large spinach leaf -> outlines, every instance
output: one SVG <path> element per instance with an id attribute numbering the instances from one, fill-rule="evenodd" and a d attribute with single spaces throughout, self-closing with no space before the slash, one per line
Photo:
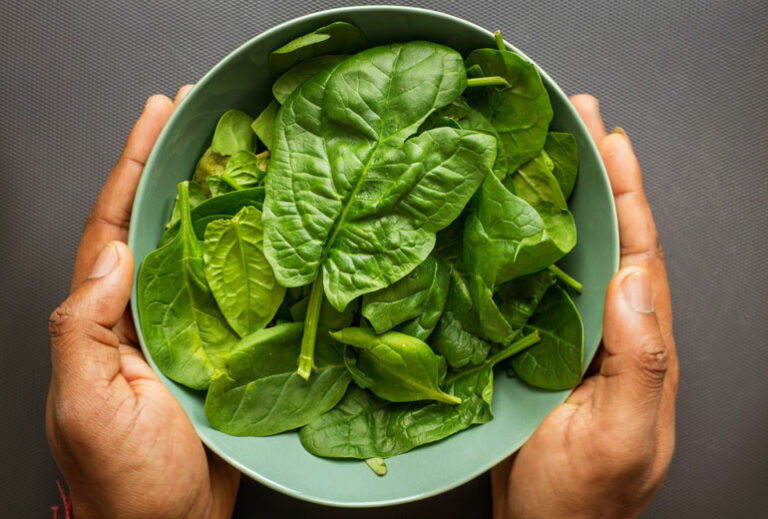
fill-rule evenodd
<path id="1" fill-rule="evenodd" d="M 495 176 L 487 176 L 472 203 L 472 210 L 467 218 L 464 234 L 463 258 L 469 274 L 469 287 L 472 300 L 477 308 L 484 336 L 495 342 L 505 344 L 514 338 L 515 332 L 499 310 L 492 297 L 498 285 L 520 276 L 542 270 L 562 257 L 573 248 L 576 242 L 575 225 L 571 213 L 548 202 L 542 202 L 532 205 L 508 191 Z"/>
<path id="2" fill-rule="evenodd" d="M 231 219 L 214 220 L 206 228 L 204 245 L 205 275 L 211 290 L 223 314 L 232 328 L 242 337 L 260 330 L 273 318 L 284 297 L 285 289 L 276 282 L 272 270 L 263 253 L 263 234 L 261 222 L 261 212 L 254 207 L 244 207 Z"/>
<path id="3" fill-rule="evenodd" d="M 434 353 L 426 343 L 399 332 L 388 332 L 378 336 L 369 328 L 346 328 L 330 334 L 335 340 L 359 349 L 356 367 L 351 373 L 356 383 L 363 388 L 367 388 L 380 397 L 393 402 L 402 402 L 429 399 L 452 404 L 460 404 L 461 400 L 442 391 L 439 386 L 440 374 L 446 371 L 445 360 Z"/>
<path id="4" fill-rule="evenodd" d="M 207 200 L 207 197 L 202 187 L 196 181 L 189 181 L 189 195 L 190 207 L 193 208 Z M 166 225 L 166 229 L 168 229 L 179 221 L 180 215 L 179 195 L 177 194 L 174 203 L 170 220 Z"/>
<path id="5" fill-rule="evenodd" d="M 565 290 L 556 285 L 549 289 L 526 326 L 526 330 L 537 331 L 541 334 L 541 342 L 512 358 L 512 364 L 516 373 L 520 379 L 531 385 L 545 389 L 560 390 L 574 387 L 581 381 L 584 346 L 583 324 L 577 309 Z"/>
<path id="6" fill-rule="evenodd" d="M 274 96 L 280 104 L 284 103 L 293 92 L 307 80 L 336 64 L 347 59 L 349 55 L 327 55 L 325 56 L 319 56 L 300 63 L 293 67 L 278 78 L 272 86 L 272 92 Z"/>
<path id="7" fill-rule="evenodd" d="M 318 340 L 316 360 L 317 366 L 309 381 L 300 378 L 295 369 L 302 331 L 303 323 L 285 323 L 261 330 L 241 340 L 226 360 L 226 371 L 213 379 L 205 403 L 206 416 L 213 427 L 229 434 L 259 436 L 275 434 L 305 425 L 333 407 L 343 396 L 351 379 L 342 360 L 339 347 L 325 334 Z"/>
<path id="8" fill-rule="evenodd" d="M 280 105 L 274 98 L 262 111 L 253 122 L 251 125 L 252 130 L 269 150 L 272 150 L 274 127 Z"/>
<path id="9" fill-rule="evenodd" d="M 180 230 L 168 244 L 147 255 L 140 269 L 137 282 L 139 316 L 143 335 L 148 350 L 158 368 L 169 378 L 195 389 L 206 389 L 212 377 L 220 371 L 223 356 L 237 341 L 237 337 L 221 313 L 206 281 L 203 262 L 203 247 L 193 231 L 189 205 L 189 190 L 187 181 L 179 184 L 180 218 Z"/>
<path id="10" fill-rule="evenodd" d="M 578 172 L 578 150 L 576 140 L 574 136 L 568 133 L 558 132 L 548 132 L 544 147 L 544 151 L 549 155 L 552 160 L 554 165 L 553 174 L 557 180 L 566 199 L 570 197 L 574 187 Z"/>
<path id="11" fill-rule="evenodd" d="M 298 63 L 311 58 L 331 54 L 351 54 L 361 51 L 369 46 L 366 36 L 354 25 L 344 22 L 335 22 L 293 40 L 272 52 L 269 57 L 269 65 L 272 72 L 278 74 L 289 69 Z"/>
<path id="12" fill-rule="evenodd" d="M 208 199 L 197 206 L 191 211 L 191 219 L 193 231 L 198 240 L 203 240 L 206 227 L 212 221 L 224 218 L 231 218 L 244 207 L 251 206 L 261 209 L 263 203 L 265 192 L 263 187 L 257 187 L 227 193 Z M 169 228 L 164 233 L 159 244 L 159 248 L 170 242 L 178 233 L 180 226 L 178 221 Z"/>
<path id="13" fill-rule="evenodd" d="M 279 110 L 264 209 L 265 252 L 281 285 L 296 286 L 314 282 L 313 292 L 323 291 L 333 306 L 341 310 L 354 298 L 396 282 L 423 261 L 433 247 L 435 233 L 456 218 L 493 163 L 495 155 L 495 139 L 482 133 L 446 128 L 430 130 L 407 140 L 432 111 L 453 101 L 462 91 L 466 82 L 464 67 L 456 51 L 423 41 L 372 48 L 349 59 L 304 83 Z M 318 293 L 310 302 L 305 329 L 306 354 L 302 354 L 300 372 L 310 373 L 313 327 L 322 297 Z"/>
<path id="14" fill-rule="evenodd" d="M 466 94 L 472 107 L 477 109 L 488 119 L 498 132 L 506 153 L 509 171 L 513 171 L 539 153 L 545 142 L 548 127 L 553 115 L 548 95 L 536 67 L 519 55 L 511 51 L 491 49 L 479 49 L 471 52 L 465 62 L 468 69 L 473 67 L 482 71 L 482 76 L 501 76 L 509 83 L 510 87 L 499 89 L 494 86 L 470 88 Z"/>
<path id="15" fill-rule="evenodd" d="M 546 269 L 538 272 L 517 278 L 500 286 L 494 297 L 498 304 L 500 311 L 513 330 L 521 330 L 536 310 L 541 300 L 549 289 L 555 282 L 557 277 L 551 270 Z"/>

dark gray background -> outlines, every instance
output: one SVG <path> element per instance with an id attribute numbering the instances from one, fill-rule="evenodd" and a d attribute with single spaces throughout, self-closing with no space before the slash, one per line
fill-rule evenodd
<path id="1" fill-rule="evenodd" d="M 666 253 L 673 296 L 682 377 L 678 405 L 678 447 L 666 483 L 645 517 L 765 517 L 768 512 L 768 323 L 768 271 L 764 263 L 768 218 L 768 4 L 764 1 L 671 2 L 453 0 L 412 3 L 457 15 L 489 29 L 501 29 L 505 37 L 538 62 L 568 93 L 589 92 L 599 96 L 608 126 L 622 125 L 633 140 Z M 77 243 L 86 216 L 146 98 L 153 93 L 174 94 L 179 85 L 195 81 L 236 46 L 273 25 L 310 12 L 348 4 L 344 2 L 216 2 L 204 1 L 139 3 L 131 1 L 80 2 L 70 5 L 0 0 L 0 266 L 2 272 L 0 326 L 0 397 L 3 425 L 0 434 L 0 517 L 50 517 L 50 506 L 57 503 L 55 481 L 59 476 L 44 437 L 43 409 L 50 368 L 46 323 L 49 313 L 66 296 Z M 318 507 L 289 498 L 244 479 L 237 517 L 334 517 L 487 517 L 490 513 L 488 479 L 484 476 L 452 492 L 415 504 L 366 512 Z"/>

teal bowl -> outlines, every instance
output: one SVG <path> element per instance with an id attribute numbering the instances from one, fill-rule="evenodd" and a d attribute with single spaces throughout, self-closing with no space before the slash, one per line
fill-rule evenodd
<path id="1" fill-rule="evenodd" d="M 142 338 L 135 285 L 131 305 L 142 348 L 150 364 L 185 409 L 203 442 L 215 453 L 253 479 L 296 498 L 333 506 L 362 507 L 390 505 L 419 500 L 452 489 L 483 473 L 520 448 L 547 414 L 567 397 L 570 391 L 547 391 L 536 389 L 501 374 L 496 377 L 493 404 L 494 420 L 387 460 L 388 474 L 379 478 L 363 462 L 318 458 L 304 450 L 295 431 L 268 437 L 234 437 L 213 429 L 205 419 L 204 393 L 190 390 L 164 377 L 152 362 Z M 130 224 L 129 245 L 136 259 L 136 273 L 145 256 L 156 248 L 173 204 L 177 183 L 190 178 L 198 159 L 210 139 L 220 114 L 234 107 L 255 115 L 270 101 L 272 81 L 267 64 L 268 53 L 296 37 L 337 20 L 346 21 L 359 26 L 374 44 L 421 39 L 445 44 L 465 54 L 473 49 L 495 46 L 492 32 L 450 15 L 410 7 L 370 6 L 335 9 L 312 14 L 286 22 L 257 36 L 236 49 L 205 75 L 178 107 L 163 130 L 147 162 L 136 196 Z M 570 205 L 577 223 L 578 245 L 560 264 L 585 285 L 584 293 L 574 298 L 584 322 L 585 342 L 584 369 L 590 363 L 601 340 L 604 293 L 618 265 L 618 229 L 610 186 L 603 164 L 587 130 L 565 94 L 544 71 L 540 71 L 555 110 L 551 128 L 575 134 L 579 150 L 580 172 Z"/>

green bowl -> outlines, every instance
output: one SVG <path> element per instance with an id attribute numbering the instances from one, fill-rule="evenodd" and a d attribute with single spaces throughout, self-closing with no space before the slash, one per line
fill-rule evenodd
<path id="1" fill-rule="evenodd" d="M 329 505 L 355 507 L 392 505 L 422 499 L 451 489 L 485 472 L 522 446 L 546 415 L 569 395 L 569 391 L 543 391 L 501 374 L 496 377 L 493 402 L 494 419 L 489 423 L 473 427 L 441 441 L 421 447 L 387 460 L 388 474 L 379 478 L 361 461 L 334 460 L 315 457 L 302 448 L 297 431 L 269 437 L 233 437 L 212 428 L 204 417 L 204 393 L 190 390 L 164 377 L 151 360 L 142 337 L 134 282 L 132 310 L 141 345 L 147 359 L 189 415 L 202 441 L 214 452 L 247 475 L 276 490 L 301 499 Z M 374 44 L 421 39 L 445 44 L 465 54 L 478 47 L 495 47 L 492 33 L 468 22 L 445 14 L 411 7 L 373 6 L 336 9 L 308 15 L 282 24 L 259 35 L 232 52 L 204 76 L 176 110 L 162 132 L 148 160 L 137 191 L 130 224 L 129 245 L 136 259 L 136 273 L 145 256 L 156 248 L 173 205 L 177 183 L 190 178 L 199 157 L 209 141 L 220 114 L 235 107 L 255 115 L 270 101 L 272 81 L 267 64 L 268 53 L 298 36 L 337 20 L 346 21 L 359 26 Z M 541 72 L 555 111 L 551 128 L 575 134 L 579 148 L 580 172 L 570 205 L 577 224 L 578 244 L 561 265 L 584 284 L 584 293 L 574 298 L 585 324 L 585 369 L 601 341 L 604 295 L 608 284 L 618 265 L 618 231 L 611 189 L 600 156 L 586 129 L 564 93 L 546 73 Z"/>

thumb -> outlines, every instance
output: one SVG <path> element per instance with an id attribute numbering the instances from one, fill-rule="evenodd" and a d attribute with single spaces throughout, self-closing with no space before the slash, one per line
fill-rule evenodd
<path id="1" fill-rule="evenodd" d="M 611 281 L 606 296 L 603 337 L 603 342 L 606 354 L 597 377 L 593 398 L 595 409 L 606 414 L 613 420 L 620 420 L 628 426 L 632 424 L 646 432 L 648 427 L 655 427 L 660 405 L 668 363 L 668 354 L 654 309 L 650 276 L 643 268 L 629 267 L 618 272 Z"/>
<path id="2" fill-rule="evenodd" d="M 49 329 L 51 337 L 53 380 L 61 383 L 78 382 L 92 383 L 100 381 L 110 382 L 120 369 L 119 339 L 112 329 L 121 318 L 129 301 L 133 278 L 134 264 L 132 253 L 125 243 L 113 240 L 103 248 L 94 264 L 88 277 L 52 314 L 49 321 Z"/>

